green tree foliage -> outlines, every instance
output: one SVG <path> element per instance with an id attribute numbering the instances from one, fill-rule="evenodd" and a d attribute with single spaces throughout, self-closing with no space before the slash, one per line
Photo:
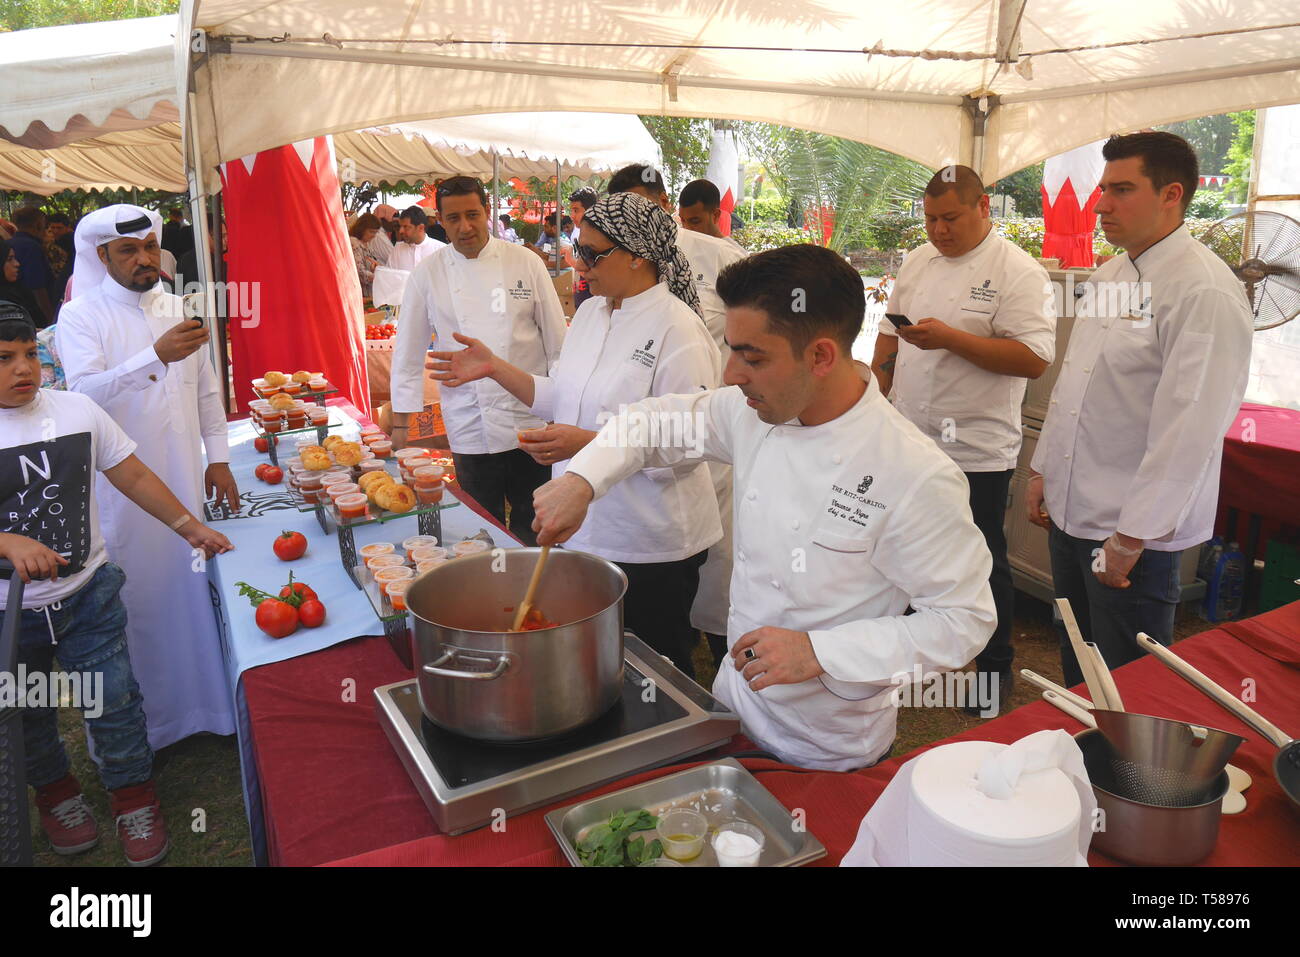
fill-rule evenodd
<path id="1" fill-rule="evenodd" d="M 180 7 L 179 0 L 0 0 L 0 33 L 33 28 L 156 16 L 178 13 Z"/>
<path id="2" fill-rule="evenodd" d="M 1234 136 L 1228 151 L 1228 161 L 1224 170 L 1230 177 L 1224 191 L 1234 202 L 1243 203 L 1247 200 L 1251 167 L 1253 158 L 1256 117 L 1255 111 L 1251 110 L 1230 114 L 1235 128 Z"/>
<path id="3" fill-rule="evenodd" d="M 750 124 L 744 132 L 748 147 L 760 157 L 782 195 L 801 209 L 815 211 L 824 208 L 834 209 L 834 225 L 826 246 L 837 251 L 865 247 L 872 222 L 879 216 L 905 208 L 923 189 L 932 173 L 920 164 L 861 142 L 791 128 Z M 815 238 L 821 240 L 820 231 L 814 229 Z"/>
<path id="4" fill-rule="evenodd" d="M 1041 162 L 1003 178 L 993 185 L 993 193 L 1009 195 L 1014 201 L 1017 214 L 1026 217 L 1038 217 L 1043 215 L 1041 188 L 1045 163 Z"/>
<path id="5" fill-rule="evenodd" d="M 1197 153 L 1199 169 L 1202 175 L 1216 175 L 1224 172 L 1228 161 L 1228 153 L 1236 132 L 1232 114 L 1216 114 L 1156 127 L 1160 131 L 1171 132 L 1186 139 Z"/>
<path id="6" fill-rule="evenodd" d="M 675 200 L 677 194 L 690 181 L 705 176 L 712 142 L 713 125 L 710 119 L 643 115 L 639 117 L 660 148 L 663 162 L 662 172 L 671 197 Z"/>

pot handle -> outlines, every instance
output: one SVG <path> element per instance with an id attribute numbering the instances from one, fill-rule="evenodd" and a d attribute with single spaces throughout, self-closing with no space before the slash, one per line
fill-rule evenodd
<path id="1" fill-rule="evenodd" d="M 442 677 L 486 681 L 498 678 L 506 672 L 510 663 L 509 656 L 503 654 L 496 658 L 496 667 L 491 672 L 473 672 L 441 667 L 440 666 L 454 659 L 461 653 L 460 649 L 452 649 L 445 652 L 433 662 L 427 663 L 422 666 L 424 672 L 431 675 Z M 487 656 L 465 654 L 468 660 L 490 663 L 492 658 Z"/>

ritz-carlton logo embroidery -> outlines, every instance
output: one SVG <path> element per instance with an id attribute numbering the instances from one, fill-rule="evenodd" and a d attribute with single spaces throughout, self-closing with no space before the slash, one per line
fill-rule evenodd
<path id="1" fill-rule="evenodd" d="M 526 288 L 524 284 L 523 280 L 517 280 L 515 287 L 508 290 L 511 298 L 517 301 L 527 301 L 532 299 L 533 292 L 531 288 Z"/>
<path id="2" fill-rule="evenodd" d="M 657 360 L 657 355 L 650 351 L 654 344 L 655 340 L 650 338 L 643 348 L 635 349 L 631 356 L 631 360 L 640 364 L 647 368 L 653 368 Z"/>
<path id="3" fill-rule="evenodd" d="M 866 497 L 866 493 L 874 481 L 874 477 L 866 474 L 856 487 L 856 491 L 833 484 L 831 500 L 826 510 L 832 517 L 844 520 L 857 526 L 864 527 L 871 514 L 865 508 L 886 509 L 885 504 Z"/>

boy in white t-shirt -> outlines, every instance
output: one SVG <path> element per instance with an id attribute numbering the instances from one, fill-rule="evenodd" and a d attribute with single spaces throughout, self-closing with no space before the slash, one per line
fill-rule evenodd
<path id="1" fill-rule="evenodd" d="M 232 548 L 226 537 L 200 523 L 134 454 L 135 444 L 94 401 L 80 394 L 43 389 L 35 329 L 24 309 L 0 302 L 0 558 L 9 561 L 25 584 L 21 609 L 5 609 L 7 589 L 0 589 L 0 628 L 7 614 L 19 614 L 18 658 L 24 691 L 32 688 L 34 675 L 52 676 L 55 656 L 64 670 L 79 675 L 80 702 L 100 763 L 100 773 L 129 865 L 142 866 L 160 861 L 170 848 L 153 781 L 153 753 L 148 743 L 142 699 L 132 672 L 126 638 L 126 612 L 118 594 L 126 577 L 106 556 L 94 496 L 95 471 L 100 471 L 138 506 L 172 528 L 207 558 Z M 56 854 L 74 854 L 95 846 L 99 833 L 58 734 L 56 703 L 27 701 L 23 716 L 27 781 L 34 787 L 42 824 Z"/>

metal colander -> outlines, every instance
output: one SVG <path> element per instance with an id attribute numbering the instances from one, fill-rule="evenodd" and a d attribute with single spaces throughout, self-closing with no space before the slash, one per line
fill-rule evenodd
<path id="1" fill-rule="evenodd" d="M 1191 807 L 1204 802 L 1236 749 L 1245 739 L 1228 732 L 1145 715 L 1094 708 L 1093 715 L 1110 748 L 1109 765 L 1113 778 L 1111 790 L 1119 796 L 1146 804 L 1164 807 Z"/>

